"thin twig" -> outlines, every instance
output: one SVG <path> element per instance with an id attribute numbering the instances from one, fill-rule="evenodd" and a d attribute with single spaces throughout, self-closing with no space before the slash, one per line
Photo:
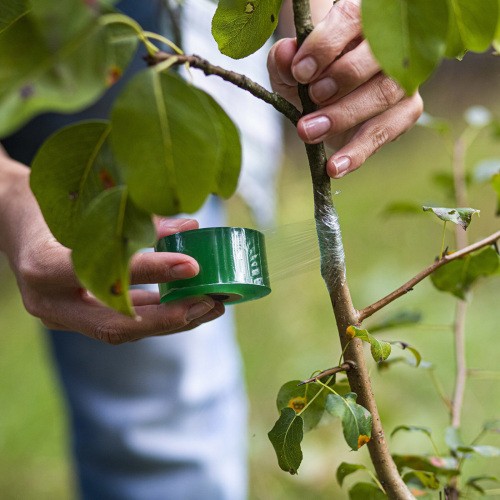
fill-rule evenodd
<path id="1" fill-rule="evenodd" d="M 185 55 L 181 56 L 159 51 L 152 55 L 146 55 L 145 60 L 151 65 L 155 65 L 174 57 L 177 58 L 176 65 L 181 65 L 187 63 L 191 66 L 204 72 L 206 76 L 214 75 L 219 77 L 250 93 L 255 97 L 271 105 L 278 111 L 296 125 L 301 115 L 294 105 L 276 93 L 269 91 L 246 76 L 223 68 L 212 64 L 208 61 L 196 55 Z"/>
<path id="2" fill-rule="evenodd" d="M 386 296 L 374 303 L 364 308 L 359 311 L 359 321 L 361 322 L 400 297 L 411 291 L 413 287 L 442 266 L 454 260 L 458 259 L 486 246 L 495 244 L 496 241 L 500 239 L 500 231 L 498 231 L 479 241 L 453 253 L 443 256 L 443 258 L 436 261 L 431 265 L 420 272 L 414 277 L 398 288 Z"/>
<path id="3" fill-rule="evenodd" d="M 456 369 L 455 370 L 455 386 L 452 400 L 451 417 L 451 426 L 458 429 L 461 423 L 461 416 L 464 398 L 467 374 L 467 369 L 465 347 L 465 326 L 468 306 L 466 302 L 462 300 L 458 300 L 456 304 L 454 327 L 454 340 Z M 456 206 L 468 206 L 468 201 L 465 170 L 466 143 L 465 139 L 462 135 L 454 144 L 452 161 L 455 199 Z M 468 246 L 468 239 L 466 231 L 457 225 L 455 226 L 455 241 L 457 248 L 462 249 Z"/>
<path id="4" fill-rule="evenodd" d="M 340 372 L 346 372 L 351 369 L 355 367 L 355 363 L 351 361 L 347 361 L 341 365 L 325 370 L 321 372 L 317 375 L 313 377 L 303 381 L 298 384 L 298 386 L 304 385 L 313 382 L 315 382 L 321 379 Z"/>

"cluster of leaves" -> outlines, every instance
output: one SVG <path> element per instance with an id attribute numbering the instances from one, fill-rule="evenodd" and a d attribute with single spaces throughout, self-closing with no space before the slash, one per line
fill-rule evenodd
<path id="1" fill-rule="evenodd" d="M 461 58 L 468 51 L 483 52 L 494 42 L 497 47 L 500 42 L 499 13 L 499 0 L 483 0 L 479 2 L 472 2 L 468 0 L 438 0 L 431 2 L 423 0 L 394 2 L 390 0 L 362 0 L 362 11 L 364 32 L 371 49 L 384 71 L 396 80 L 410 95 L 426 80 L 444 57 L 453 58 Z"/>
<path id="2" fill-rule="evenodd" d="M 281 388 L 277 397 L 277 408 L 281 415 L 268 435 L 275 450 L 280 468 L 292 474 L 297 472 L 303 457 L 301 447 L 304 432 L 308 432 L 317 426 L 325 413 L 341 421 L 344 439 L 352 451 L 356 451 L 371 440 L 372 417 L 368 410 L 356 402 L 358 396 L 349 390 L 347 379 L 336 382 L 336 375 L 332 375 L 325 383 L 321 382 L 322 376 L 316 376 L 312 381 L 305 383 L 295 380 L 285 383 Z M 414 360 L 413 366 L 419 366 L 421 359 L 420 353 L 413 347 L 406 343 L 399 341 L 388 342 L 378 339 L 366 330 L 351 325 L 346 332 L 351 339 L 357 338 L 369 345 L 372 357 L 378 363 L 386 362 L 391 353 L 391 345 L 395 345 L 412 353 Z M 420 316 L 409 313 L 400 313 L 375 326 L 375 330 L 379 331 L 413 323 L 420 320 Z"/>
<path id="3" fill-rule="evenodd" d="M 125 86 L 113 104 L 110 121 L 85 121 L 61 129 L 48 139 L 39 150 L 32 164 L 31 186 L 51 231 L 61 243 L 71 249 L 75 270 L 82 284 L 106 304 L 125 314 L 133 314 L 128 292 L 129 282 L 128 264 L 133 252 L 155 243 L 155 233 L 150 214 L 168 215 L 199 210 L 209 193 L 229 197 L 236 188 L 241 162 L 241 149 L 238 131 L 223 109 L 210 95 L 188 83 L 171 70 L 158 66 L 139 71 Z M 1 73 L 0 107 L 2 111 L 0 136 L 11 132 L 35 114 L 48 109 L 68 112 L 78 110 L 96 100 L 123 72 L 134 56 L 139 39 L 150 52 L 155 50 L 140 27 L 131 19 L 97 3 L 68 0 L 62 8 L 56 2 L 32 0 L 30 11 L 15 19 L 17 2 L 12 2 L 11 22 L 0 35 L 0 67 L 10 69 Z"/>

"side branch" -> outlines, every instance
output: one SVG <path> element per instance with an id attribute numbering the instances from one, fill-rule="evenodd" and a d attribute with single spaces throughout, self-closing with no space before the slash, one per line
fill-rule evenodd
<path id="1" fill-rule="evenodd" d="M 301 115 L 294 105 L 276 93 L 269 91 L 246 76 L 223 68 L 212 64 L 208 61 L 196 55 L 185 55 L 171 54 L 160 51 L 152 55 L 145 56 L 146 61 L 151 65 L 155 65 L 165 61 L 172 61 L 172 65 L 182 65 L 187 63 L 189 66 L 202 70 L 206 76 L 215 75 L 250 93 L 257 98 L 271 105 L 278 111 L 296 125 Z"/>
<path id="2" fill-rule="evenodd" d="M 494 244 L 500 237 L 500 231 L 497 231 L 488 237 L 451 254 L 446 255 L 419 273 L 400 287 L 378 301 L 370 305 L 359 311 L 359 321 L 361 322 L 372 315 L 376 312 L 413 289 L 413 287 L 424 279 L 437 269 L 450 262 L 465 256 L 483 247 Z"/>
<path id="3" fill-rule="evenodd" d="M 355 362 L 351 361 L 346 361 L 341 365 L 322 371 L 315 376 L 299 383 L 298 385 L 304 385 L 313 382 L 315 382 L 321 379 L 340 372 L 346 372 L 351 369 L 356 368 Z"/>

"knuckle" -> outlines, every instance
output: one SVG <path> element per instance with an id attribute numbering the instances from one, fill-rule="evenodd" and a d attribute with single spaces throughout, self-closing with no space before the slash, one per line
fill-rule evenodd
<path id="1" fill-rule="evenodd" d="M 36 261 L 32 259 L 26 259 L 21 262 L 18 268 L 18 272 L 20 279 L 24 282 L 29 286 L 36 286 L 41 285 L 45 282 L 47 274 L 46 266 L 41 262 Z"/>
<path id="2" fill-rule="evenodd" d="M 96 325 L 92 336 L 96 339 L 107 344 L 114 345 L 119 345 L 124 343 L 130 340 L 128 336 L 113 325 L 106 323 L 101 323 Z"/>
<path id="3" fill-rule="evenodd" d="M 346 0 L 339 3 L 338 8 L 341 14 L 345 19 L 354 23 L 359 24 L 360 17 L 359 14 L 360 7 L 359 5 L 359 1 L 351 0 Z"/>
<path id="4" fill-rule="evenodd" d="M 390 141 L 390 134 L 387 128 L 383 126 L 378 126 L 373 129 L 370 135 L 373 148 L 373 152 L 378 151 L 382 146 Z"/>
<path id="5" fill-rule="evenodd" d="M 346 80 L 351 81 L 358 81 L 364 79 L 364 68 L 361 66 L 358 58 L 354 56 L 354 58 L 350 53 L 346 53 L 339 61 L 338 70 L 345 74 Z"/>
<path id="6" fill-rule="evenodd" d="M 379 99 L 384 106 L 389 107 L 396 103 L 401 99 L 402 95 L 402 90 L 395 81 L 387 77 L 382 77 L 377 86 Z"/>
<path id="7" fill-rule="evenodd" d="M 134 278 L 139 281 L 143 283 L 150 283 L 155 282 L 154 272 L 150 265 L 146 260 L 148 254 L 139 254 L 135 256 L 133 264 Z"/>

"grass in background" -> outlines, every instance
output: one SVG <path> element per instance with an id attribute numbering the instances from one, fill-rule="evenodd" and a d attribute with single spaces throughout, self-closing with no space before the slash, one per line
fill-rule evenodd
<path id="1" fill-rule="evenodd" d="M 287 278 L 273 282 L 273 294 L 262 300 L 237 306 L 240 343 L 245 361 L 251 411 L 250 431 L 251 499 L 347 499 L 346 488 L 339 490 L 334 478 L 335 469 L 343 461 L 369 464 L 366 446 L 356 453 L 348 451 L 338 422 L 325 422 L 320 428 L 305 436 L 303 465 L 298 476 L 292 477 L 279 470 L 267 434 L 278 417 L 274 402 L 279 387 L 288 380 L 308 377 L 312 371 L 335 365 L 339 355 L 337 335 L 328 297 L 317 265 L 307 273 L 297 273 L 291 268 Z M 422 204 L 443 204 L 443 196 L 429 180 L 433 172 L 450 169 L 443 143 L 426 130 L 417 130 L 381 151 L 359 171 L 335 183 L 334 189 L 342 191 L 336 198 L 346 247 L 349 281 L 356 306 L 363 307 L 398 286 L 432 261 L 440 249 L 441 227 L 430 214 L 407 218 L 384 218 L 382 214 L 387 203 L 403 199 Z M 7 500 L 25 498 L 64 500 L 72 498 L 72 482 L 63 409 L 47 351 L 37 322 L 24 312 L 11 273 L 4 265 L 0 270 L 0 409 L 0 497 Z M 445 450 L 442 431 L 448 421 L 446 410 L 437 396 L 426 372 L 401 365 L 381 374 L 371 362 L 375 391 L 387 433 L 400 423 L 432 427 L 437 444 Z M 406 308 L 423 311 L 424 317 L 422 326 L 381 334 L 381 338 L 405 340 L 416 346 L 426 360 L 437 365 L 436 371 L 448 393 L 453 385 L 453 353 L 451 327 L 454 299 L 437 291 L 426 281 L 373 319 L 381 318 L 393 310 Z M 470 368 L 497 369 L 499 279 L 495 278 L 477 287 L 467 323 L 467 357 Z M 280 183 L 279 224 L 289 224 L 312 217 L 312 200 L 309 176 L 301 146 L 289 136 L 285 164 Z M 463 431 L 465 440 L 473 438 L 484 420 L 500 417 L 500 389 L 498 381 L 470 379 L 467 386 Z M 444 115 L 446 109 L 460 114 L 467 105 L 491 103 L 498 78 L 479 93 L 465 77 L 460 92 L 445 78 L 438 75 L 428 93 L 429 112 Z M 473 188 L 471 207 L 482 208 L 481 218 L 473 220 L 470 230 L 471 242 L 490 233 L 499 223 L 493 218 L 494 194 L 486 185 Z M 420 436 L 400 434 L 388 442 L 394 452 L 431 452 L 430 448 Z M 500 145 L 483 136 L 469 156 L 471 161 L 500 154 Z M 498 474 L 500 459 L 486 461 L 477 457 L 468 467 L 467 474 Z M 231 224 L 250 225 L 247 211 L 237 200 L 231 200 Z M 488 443 L 500 446 L 499 436 L 492 436 Z M 500 102 L 495 110 L 500 114 Z"/>

